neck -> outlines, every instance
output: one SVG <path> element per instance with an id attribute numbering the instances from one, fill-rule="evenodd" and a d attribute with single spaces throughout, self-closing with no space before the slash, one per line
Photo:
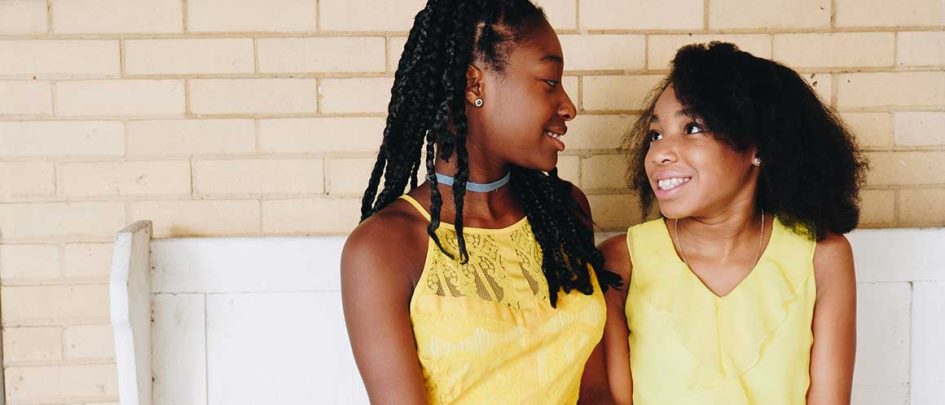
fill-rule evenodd
<path id="1" fill-rule="evenodd" d="M 520 217 L 521 208 L 519 202 L 512 193 L 510 184 L 507 184 L 493 191 L 484 193 L 467 191 L 464 196 L 464 217 L 469 225 L 470 221 L 477 222 L 482 221 L 486 223 L 494 221 L 502 222 L 502 219 L 510 214 Z M 508 165 L 498 165 L 489 163 L 469 162 L 469 177 L 467 181 L 479 183 L 490 183 L 498 180 L 505 176 L 510 169 Z M 443 199 L 442 212 L 452 217 L 455 213 L 452 187 L 438 184 L 438 189 Z M 436 172 L 455 177 L 457 170 L 455 158 L 448 161 L 438 159 L 435 168 Z M 490 227 L 487 223 L 484 227 Z"/>
<path id="2" fill-rule="evenodd" d="M 697 255 L 708 255 L 726 261 L 746 251 L 746 247 L 757 246 L 762 227 L 760 210 L 754 209 L 754 203 L 750 207 L 739 209 L 732 209 L 713 216 L 695 216 L 678 219 L 678 233 L 682 235 L 687 253 L 692 256 Z M 769 228 L 771 215 L 765 213 L 765 229 Z"/>
<path id="3" fill-rule="evenodd" d="M 508 173 L 510 168 L 507 163 L 495 161 L 494 159 L 477 159 L 480 154 L 470 148 L 468 161 L 468 182 L 483 183 L 490 183 L 499 180 Z M 448 160 L 437 159 L 435 165 L 435 172 L 455 177 L 458 170 L 457 160 L 455 155 Z"/>

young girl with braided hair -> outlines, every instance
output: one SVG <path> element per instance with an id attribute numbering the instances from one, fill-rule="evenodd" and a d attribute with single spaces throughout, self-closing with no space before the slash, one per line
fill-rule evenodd
<path id="1" fill-rule="evenodd" d="M 557 37 L 540 8 L 525 0 L 429 0 L 415 18 L 396 72 L 382 144 L 362 202 L 362 221 L 347 240 L 341 262 L 342 294 L 346 323 L 357 364 L 372 403 L 575 403 L 579 396 L 586 401 L 609 401 L 600 341 L 606 317 L 603 290 L 621 284 L 616 275 L 603 270 L 603 255 L 595 248 L 588 204 L 582 192 L 559 177 L 555 168 L 569 121 L 575 117 L 576 109 L 561 84 L 564 59 Z M 427 171 L 425 182 L 418 184 L 421 164 Z"/>

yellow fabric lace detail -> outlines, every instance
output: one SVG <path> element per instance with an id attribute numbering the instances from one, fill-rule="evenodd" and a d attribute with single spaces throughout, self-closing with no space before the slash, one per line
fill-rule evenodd
<path id="1" fill-rule="evenodd" d="M 707 288 L 678 257 L 664 221 L 660 218 L 628 229 L 627 241 L 633 265 L 625 310 L 630 331 L 629 343 L 634 405 L 666 404 L 785 405 L 804 404 L 809 382 L 810 349 L 813 341 L 811 325 L 816 294 L 813 267 L 813 256 L 816 242 L 798 234 L 775 219 L 770 240 L 756 267 L 726 296 L 718 297 Z"/>
<path id="2" fill-rule="evenodd" d="M 594 293 L 588 296 L 576 291 L 566 294 L 559 292 L 557 309 L 550 306 L 547 283 L 542 271 L 542 254 L 527 219 L 501 229 L 465 228 L 464 233 L 469 254 L 469 263 L 462 264 L 446 255 L 430 240 L 423 272 L 410 302 L 410 315 L 430 403 L 491 404 L 571 404 L 577 402 L 580 380 L 586 360 L 602 336 L 606 309 L 596 278 L 592 278 Z M 441 224 L 437 234 L 446 250 L 457 257 L 458 247 L 455 231 L 451 224 Z M 408 196 L 402 196 L 429 220 L 429 215 L 420 204 Z"/>

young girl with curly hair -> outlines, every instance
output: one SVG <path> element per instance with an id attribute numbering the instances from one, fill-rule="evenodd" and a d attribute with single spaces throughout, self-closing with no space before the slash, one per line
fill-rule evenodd
<path id="1" fill-rule="evenodd" d="M 775 62 L 753 56 L 728 43 L 684 46 L 675 56 L 671 72 L 655 92 L 629 137 L 629 183 L 639 196 L 644 213 L 657 201 L 661 218 L 630 227 L 627 232 L 601 243 L 607 267 L 628 280 L 628 288 L 608 292 L 609 319 L 605 339 L 609 376 L 615 398 L 638 405 L 663 404 L 849 404 L 855 349 L 855 281 L 851 247 L 843 234 L 858 226 L 858 194 L 866 165 L 850 132 L 795 71 Z"/>

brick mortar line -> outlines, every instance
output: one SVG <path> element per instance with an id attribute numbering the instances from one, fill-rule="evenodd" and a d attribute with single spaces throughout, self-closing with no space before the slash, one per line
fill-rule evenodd
<path id="1" fill-rule="evenodd" d="M 95 316 L 75 317 L 41 320 L 43 319 L 33 319 L 8 321 L 4 320 L 2 328 L 18 327 L 58 327 L 81 326 L 96 326 L 110 323 L 110 318 L 107 314 L 102 316 Z"/>
<path id="2" fill-rule="evenodd" d="M 192 73 L 170 74 L 165 73 L 157 74 L 130 74 L 121 79 L 128 80 L 236 80 L 259 79 L 294 79 L 298 80 L 319 79 L 364 79 L 393 78 L 393 72 L 379 71 L 361 72 L 314 72 L 310 71 L 266 72 L 224 73 Z M 110 77 L 102 76 L 101 80 L 96 77 L 74 77 L 64 76 L 60 78 L 49 78 L 43 80 L 74 81 L 90 81 L 115 79 L 114 75 Z M 37 76 L 37 78 L 45 78 L 40 75 L 17 75 L 23 78 Z M 0 76 L 0 80 L 4 80 L 4 76 Z"/>
<path id="3" fill-rule="evenodd" d="M 382 38 L 387 36 L 396 37 L 408 37 L 408 31 L 351 31 L 341 32 L 287 31 L 244 31 L 210 32 L 180 31 L 182 32 L 146 33 L 124 32 L 76 33 L 50 33 L 0 34 L 0 41 L 5 40 L 117 40 L 121 39 L 136 40 L 175 40 L 198 39 L 229 39 L 242 38 L 275 39 L 326 38 L 349 38 L 378 37 Z M 573 30 L 559 30 L 565 34 L 577 32 Z"/>
<path id="4" fill-rule="evenodd" d="M 61 359 L 14 361 L 5 361 L 4 368 L 19 368 L 23 369 L 28 368 L 58 367 L 67 366 L 108 366 L 115 365 L 115 358 L 100 358 L 78 359 L 70 359 L 62 358 Z M 75 403 L 70 400 L 67 404 Z M 63 342 L 63 350 L 65 347 L 65 342 Z"/>
<path id="5" fill-rule="evenodd" d="M 331 190 L 331 185 L 329 180 L 331 177 L 331 171 L 328 159 L 322 159 L 322 187 L 324 195 L 332 195 Z M 260 204 L 260 210 L 262 208 Z"/>
<path id="6" fill-rule="evenodd" d="M 390 50 L 391 42 L 392 38 L 389 36 L 385 36 L 385 45 L 384 49 L 385 57 L 384 56 L 385 64 L 385 72 L 392 74 L 396 72 L 391 70 L 391 66 L 395 66 L 395 64 L 392 64 L 391 58 L 392 56 Z"/>
<path id="7" fill-rule="evenodd" d="M 188 33 L 189 31 L 189 0 L 181 0 L 181 2 L 182 28 L 181 26 L 183 32 Z"/>
<path id="8" fill-rule="evenodd" d="M 56 279 L 42 279 L 4 280 L 1 288 L 16 287 L 53 287 L 82 286 L 101 286 L 110 284 L 107 275 L 99 279 L 70 279 L 66 278 Z M 54 244 L 43 244 L 48 245 L 62 246 L 61 242 Z"/>
<path id="9" fill-rule="evenodd" d="M 366 72 L 315 72 L 309 71 L 287 72 L 206 73 L 156 74 L 96 75 L 42 74 L 27 73 L 0 75 L 0 81 L 47 81 L 52 82 L 133 81 L 234 80 L 270 80 L 274 79 L 291 80 L 309 80 L 316 79 L 339 80 L 376 79 L 393 79 L 394 72 L 380 71 Z M 827 73 L 836 74 L 925 72 L 932 73 L 945 72 L 945 65 L 903 65 L 891 64 L 879 66 L 809 66 L 791 67 L 799 73 Z M 666 68 L 642 68 L 632 69 L 608 68 L 599 69 L 565 70 L 564 77 L 595 76 L 634 77 L 639 76 L 662 76 L 670 71 Z M 648 55 L 645 50 L 644 59 Z"/>
<path id="10" fill-rule="evenodd" d="M 893 222 L 898 226 L 901 222 L 900 218 L 901 218 L 900 214 L 901 200 L 901 193 L 899 189 L 894 189 L 894 196 L 893 205 L 894 211 Z"/>
<path id="11" fill-rule="evenodd" d="M 899 31 L 893 33 L 893 66 L 898 67 L 902 66 L 899 62 Z"/>
<path id="12" fill-rule="evenodd" d="M 581 22 L 580 15 L 581 17 L 580 8 L 580 4 L 581 0 L 575 0 L 574 4 L 575 12 L 575 30 L 579 32 L 580 32 L 581 28 Z"/>
<path id="13" fill-rule="evenodd" d="M 53 32 L 54 23 L 53 16 L 53 9 L 52 0 L 46 0 L 47 20 L 47 35 L 51 35 Z M 5 36 L 0 36 L 1 39 Z"/>
<path id="14" fill-rule="evenodd" d="M 710 0 L 703 0 L 703 30 L 710 30 L 710 8 L 711 10 Z"/>
<path id="15" fill-rule="evenodd" d="M 53 117 L 58 114 L 58 108 L 56 100 L 56 93 L 57 83 L 53 81 L 50 81 L 50 101 L 52 113 Z"/>
<path id="16" fill-rule="evenodd" d="M 115 228 L 113 235 L 105 236 L 100 236 L 84 234 L 61 236 L 34 237 L 30 238 L 12 238 L 5 236 L 0 240 L 0 244 L 39 244 L 62 243 L 82 244 L 83 243 L 110 243 L 114 242 L 114 234 L 120 230 Z"/>
<path id="17" fill-rule="evenodd" d="M 686 29 L 668 29 L 664 30 L 650 29 L 591 29 L 580 33 L 588 35 L 630 35 L 634 34 L 643 35 L 674 35 L 678 36 L 691 35 L 736 35 L 767 34 L 771 35 L 784 34 L 820 34 L 853 33 L 894 32 L 941 32 L 945 26 L 920 26 L 898 25 L 896 26 L 859 27 L 815 28 L 777 28 L 761 30 L 752 28 L 733 28 L 700 30 Z"/>
<path id="18" fill-rule="evenodd" d="M 838 104 L 839 94 L 839 84 L 840 80 L 839 78 L 839 74 L 831 74 L 829 78 L 831 83 L 830 99 L 829 101 L 831 107 L 839 112 Z"/>
<path id="19" fill-rule="evenodd" d="M 253 64 L 254 74 L 261 74 L 260 68 L 259 57 L 259 42 L 258 38 L 252 38 L 253 48 Z"/>
<path id="20" fill-rule="evenodd" d="M 306 113 L 241 113 L 206 113 L 202 114 L 198 113 L 191 115 L 132 115 L 126 116 L 84 115 L 52 117 L 20 116 L 0 116 L 0 122 L 59 122 L 82 121 L 107 121 L 112 122 L 125 120 L 132 121 L 186 120 L 213 120 L 236 119 L 279 119 L 302 118 L 385 118 L 384 113 L 376 112 L 316 113 L 318 112 Z"/>
<path id="21" fill-rule="evenodd" d="M 6 34 L 0 35 L 0 40 L 116 40 L 123 39 L 146 40 L 181 39 L 229 39 L 250 37 L 260 39 L 326 38 L 377 37 L 406 37 L 409 31 L 322 31 L 318 32 L 270 31 L 264 32 L 254 31 L 182 32 L 163 33 L 135 33 L 131 32 L 115 33 L 88 33 Z M 741 34 L 811 34 L 890 32 L 942 32 L 945 25 L 897 25 L 895 26 L 866 26 L 823 28 L 813 28 L 809 27 L 764 29 L 750 28 L 698 29 L 561 29 L 554 30 L 559 35 L 622 35 L 626 34 L 647 35 L 718 35 Z"/>
<path id="22" fill-rule="evenodd" d="M 643 59 L 643 65 L 646 70 L 650 70 L 650 54 L 651 36 L 645 36 L 644 40 Z"/>
<path id="23" fill-rule="evenodd" d="M 32 206 L 74 204 L 118 203 L 129 204 L 156 203 L 220 202 L 236 202 L 288 200 L 345 200 L 359 197 L 355 194 L 349 195 L 330 195 L 323 192 L 283 193 L 224 193 L 205 193 L 194 195 L 187 194 L 147 195 L 132 195 L 116 196 L 121 199 L 104 199 L 112 196 L 79 196 L 83 199 L 37 201 L 36 200 L 20 201 L 11 201 L 0 203 L 0 208 L 5 205 Z M 90 237 L 95 235 L 87 234 L 75 234 L 59 237 L 51 236 L 48 243 L 82 243 L 85 241 L 69 239 L 73 237 Z M 3 240 L 28 244 L 35 239 L 27 238 L 16 239 L 11 238 Z M 101 238 L 109 238 L 113 236 L 103 236 Z M 112 239 L 103 239 L 108 242 Z"/>
<path id="24" fill-rule="evenodd" d="M 0 123 L 64 123 L 97 122 L 104 123 L 127 122 L 186 121 L 196 122 L 205 121 L 234 121 L 257 120 L 263 121 L 303 119 L 340 119 L 373 118 L 383 119 L 387 116 L 382 113 L 323 113 L 277 114 L 273 113 L 257 114 L 233 113 L 235 114 L 203 114 L 199 116 L 189 117 L 175 115 L 167 116 L 79 116 L 54 117 L 32 116 L 0 116 Z M 914 105 L 906 106 L 841 107 L 838 113 L 856 113 L 941 112 L 945 111 L 945 105 Z M 602 109 L 588 110 L 581 110 L 582 115 L 597 116 L 608 116 L 630 118 L 638 116 L 642 110 L 625 109 L 621 110 L 608 110 Z M 17 160 L 33 158 L 62 158 L 67 157 L 62 155 L 44 155 L 4 156 L 0 154 L 0 161 L 9 160 Z M 81 159 L 98 157 L 121 156 L 125 155 L 115 155 L 104 154 L 87 156 L 71 155 Z M 222 155 L 242 155 L 246 153 L 218 153 Z M 268 153 L 261 150 L 257 153 Z M 168 155 L 153 155 L 157 156 L 170 156 Z M 174 156 L 183 156 L 182 153 Z"/>
<path id="25" fill-rule="evenodd" d="M 315 95 L 314 93 L 315 101 L 315 114 L 323 114 L 323 108 L 322 91 L 321 87 L 323 79 L 319 78 L 315 78 Z"/>
<path id="26" fill-rule="evenodd" d="M 582 112 L 584 111 L 584 81 L 582 75 L 577 78 L 577 103 L 576 107 L 577 111 Z"/>
<path id="27" fill-rule="evenodd" d="M 183 79 L 184 91 L 184 108 L 183 117 L 190 118 L 194 117 L 191 106 L 191 90 L 190 79 Z"/>
<path id="28" fill-rule="evenodd" d="M 769 47 L 771 54 L 771 59 L 773 60 L 777 60 L 775 41 L 775 35 L 771 34 L 772 35 L 768 35 L 769 43 Z"/>
<path id="29" fill-rule="evenodd" d="M 61 162 L 53 162 L 54 180 L 54 192 L 53 196 L 56 198 L 62 198 L 63 196 L 62 192 L 63 192 L 61 185 L 62 183 L 62 177 Z"/>
<path id="30" fill-rule="evenodd" d="M 836 29 L 837 7 L 837 0 L 831 0 L 830 8 L 831 6 L 830 15 L 830 25 L 831 29 Z"/>
<path id="31" fill-rule="evenodd" d="M 188 164 L 189 190 L 189 194 L 192 198 L 197 195 L 196 177 L 195 175 L 196 173 L 194 165 L 194 159 L 192 156 L 190 159 L 186 160 Z"/>
<path id="32" fill-rule="evenodd" d="M 125 41 L 123 40 L 118 40 L 119 50 L 119 77 L 124 78 L 128 76 L 126 69 L 126 61 L 125 54 L 126 56 Z"/>
<path id="33" fill-rule="evenodd" d="M 128 121 L 152 121 L 175 120 L 226 120 L 271 119 L 312 118 L 383 118 L 387 116 L 383 113 L 375 112 L 353 113 L 233 113 L 201 114 L 192 116 L 178 115 L 140 115 L 118 116 L 104 116 L 84 115 L 51 117 L 53 116 L 38 116 L 16 115 L 0 116 L 0 122 L 105 122 Z"/>
<path id="34" fill-rule="evenodd" d="M 85 115 L 52 117 L 11 115 L 7 116 L 0 116 L 0 123 L 11 122 L 51 123 L 58 122 L 107 122 L 130 121 L 194 121 L 258 119 L 263 120 L 333 118 L 385 118 L 384 113 L 376 112 L 366 112 L 362 113 L 267 113 L 197 114 L 192 116 L 178 115 L 140 115 L 118 116 L 95 116 Z M 878 112 L 940 112 L 945 111 L 945 105 L 904 105 L 900 106 L 878 106 L 856 107 L 839 106 L 838 112 L 843 113 Z M 638 116 L 642 111 L 638 109 L 583 109 L 581 115 L 590 115 Z M 56 155 L 44 155 L 36 157 L 50 156 L 60 157 Z M 0 162 L 4 159 L 0 154 Z"/>

